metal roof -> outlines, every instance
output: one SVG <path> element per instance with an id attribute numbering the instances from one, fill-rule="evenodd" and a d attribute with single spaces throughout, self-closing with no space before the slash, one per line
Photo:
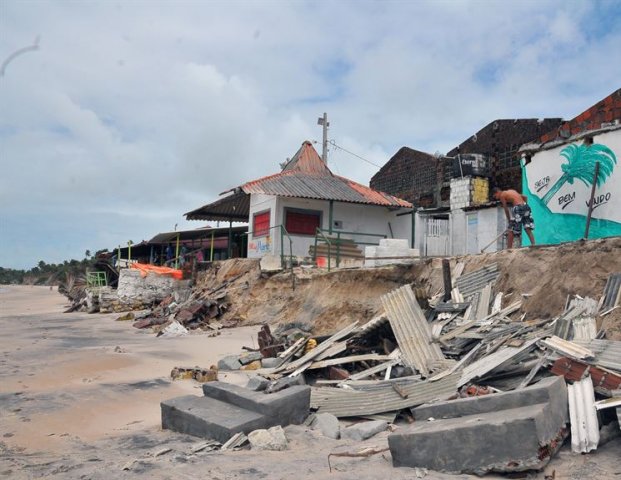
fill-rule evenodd
<path id="1" fill-rule="evenodd" d="M 459 292 L 465 297 L 470 295 L 483 289 L 487 284 L 495 282 L 499 274 L 497 263 L 493 263 L 478 270 L 467 274 L 463 274 L 454 282 L 459 289 Z"/>
<path id="2" fill-rule="evenodd" d="M 438 344 L 433 342 L 431 329 L 420 307 L 410 286 L 406 285 L 382 296 L 381 300 L 388 317 L 403 358 L 407 365 L 416 368 L 424 377 L 429 373 L 433 362 L 444 362 L 445 358 Z"/>
<path id="3" fill-rule="evenodd" d="M 216 228 L 206 227 L 202 227 L 196 229 L 190 230 L 166 232 L 156 234 L 148 243 L 151 244 L 164 244 L 176 241 L 178 235 L 180 240 L 180 241 L 204 239 L 205 238 L 210 238 L 213 233 L 215 237 L 228 236 L 229 231 L 229 227 Z M 237 226 L 230 229 L 233 232 L 246 232 L 249 228 L 246 226 Z"/>
<path id="4" fill-rule="evenodd" d="M 602 309 L 605 310 L 612 308 L 617 305 L 618 305 L 621 299 L 621 273 L 615 273 L 610 275 L 606 283 L 604 291 L 604 299 L 602 305 Z"/>
<path id="5" fill-rule="evenodd" d="M 375 414 L 404 409 L 419 405 L 434 400 L 442 400 L 448 398 L 456 393 L 458 374 L 454 374 L 435 381 L 423 381 L 404 378 L 382 381 L 364 386 L 364 390 L 358 390 L 351 388 L 333 388 L 329 387 L 311 388 L 311 408 L 317 408 L 322 413 L 327 412 L 339 417 L 349 417 Z M 397 384 L 400 394 L 392 385 Z"/>
<path id="6" fill-rule="evenodd" d="M 595 356 L 594 360 L 589 360 L 588 362 L 605 368 L 609 368 L 621 372 L 621 341 L 603 340 L 596 339 L 588 341 L 578 340 L 574 339 L 574 343 L 586 348 L 593 352 Z"/>
<path id="7" fill-rule="evenodd" d="M 569 409 L 571 429 L 571 437 L 572 451 L 576 453 L 587 453 L 596 449 L 600 439 L 598 418 L 595 406 L 595 400 L 593 384 L 589 375 L 583 379 L 572 384 L 568 385 L 568 393 Z"/>
<path id="8" fill-rule="evenodd" d="M 184 214 L 188 220 L 219 220 L 248 221 L 249 211 L 249 194 L 264 194 L 284 197 L 316 199 L 399 208 L 413 208 L 411 203 L 388 194 L 374 190 L 344 177 L 334 175 L 320 157 L 310 142 L 306 141 L 290 161 L 286 164 L 281 172 L 248 182 L 234 189 L 234 194 Z"/>
<path id="9" fill-rule="evenodd" d="M 221 198 L 216 201 L 184 214 L 187 220 L 222 221 L 248 222 L 250 208 L 250 195 L 241 191 L 235 191 L 234 193 L 225 197 Z"/>

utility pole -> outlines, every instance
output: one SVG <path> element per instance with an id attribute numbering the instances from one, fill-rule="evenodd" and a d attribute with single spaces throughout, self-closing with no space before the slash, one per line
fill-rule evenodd
<path id="1" fill-rule="evenodd" d="M 328 120 L 327 113 L 324 112 L 323 117 L 318 118 L 318 125 L 323 125 L 323 131 L 322 154 L 322 159 L 327 166 L 328 160 L 328 154 L 327 156 L 328 148 L 328 137 L 327 139 L 329 123 Z"/>

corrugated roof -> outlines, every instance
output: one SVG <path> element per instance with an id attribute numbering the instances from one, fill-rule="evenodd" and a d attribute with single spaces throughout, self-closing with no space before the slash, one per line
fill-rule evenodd
<path id="1" fill-rule="evenodd" d="M 599 424 L 595 407 L 595 397 L 591 378 L 588 376 L 583 379 L 572 384 L 568 385 L 568 393 L 569 409 L 571 428 L 571 437 L 572 451 L 578 453 L 587 453 L 596 449 L 599 442 Z"/>
<path id="2" fill-rule="evenodd" d="M 539 338 L 535 338 L 528 341 L 520 347 L 504 347 L 495 352 L 481 358 L 464 368 L 459 381 L 459 386 L 465 385 L 472 380 L 479 378 L 511 361 L 519 355 L 532 349 Z"/>
<path id="3" fill-rule="evenodd" d="M 424 376 L 431 372 L 432 362 L 444 362 L 445 358 L 438 344 L 433 343 L 431 329 L 420 307 L 410 286 L 406 285 L 380 297 L 385 309 L 403 358 L 407 365 L 415 368 Z"/>
<path id="4" fill-rule="evenodd" d="M 595 358 L 593 360 L 589 360 L 588 362 L 605 368 L 609 368 L 621 372 L 621 341 L 603 340 L 595 339 L 590 341 L 574 340 L 575 343 L 590 350 L 595 354 Z"/>
<path id="5" fill-rule="evenodd" d="M 272 195 L 287 197 L 318 199 L 392 207 L 412 208 L 412 204 L 406 201 L 382 192 L 377 191 L 348 179 L 333 174 L 323 162 L 309 141 L 303 143 L 301 147 L 280 173 L 268 176 L 245 183 L 240 187 L 243 192 L 248 193 Z"/>
<path id="6" fill-rule="evenodd" d="M 239 191 L 217 200 L 216 201 L 184 214 L 187 220 L 222 221 L 247 222 L 249 217 L 250 196 L 249 194 Z"/>
<path id="7" fill-rule="evenodd" d="M 487 284 L 492 283 L 496 280 L 499 274 L 497 263 L 493 263 L 478 270 L 467 274 L 462 274 L 455 282 L 456 286 L 458 287 L 461 294 L 466 297 L 483 289 Z"/>
<path id="8" fill-rule="evenodd" d="M 317 408 L 322 413 L 331 413 L 338 417 L 350 417 L 375 414 L 404 409 L 434 400 L 446 399 L 456 393 L 458 374 L 454 374 L 436 381 L 428 381 L 412 380 L 405 378 L 382 381 L 365 386 L 363 391 L 350 388 L 312 388 L 311 393 L 311 408 Z M 396 391 L 392 384 L 397 385 L 403 396 Z"/>

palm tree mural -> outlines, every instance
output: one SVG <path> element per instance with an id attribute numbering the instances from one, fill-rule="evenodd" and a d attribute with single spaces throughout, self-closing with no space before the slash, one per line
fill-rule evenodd
<path id="1" fill-rule="evenodd" d="M 566 182 L 573 184 L 575 179 L 582 181 L 587 187 L 592 186 L 596 162 L 600 163 L 599 171 L 597 181 L 597 186 L 600 187 L 607 179 L 611 174 L 617 162 L 616 156 L 612 150 L 606 146 L 601 144 L 583 145 L 571 144 L 562 150 L 561 154 L 568 162 L 561 165 L 563 174 L 544 196 L 542 200 L 544 204 L 547 204 Z"/>

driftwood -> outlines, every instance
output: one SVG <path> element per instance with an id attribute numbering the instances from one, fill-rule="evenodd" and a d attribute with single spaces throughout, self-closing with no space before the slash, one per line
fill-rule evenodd
<path id="1" fill-rule="evenodd" d="M 361 457 L 365 458 L 379 453 L 385 452 L 389 450 L 389 448 L 383 448 L 381 449 L 377 447 L 367 447 L 357 452 L 350 452 L 332 453 L 328 455 L 328 462 L 330 474 L 332 472 L 331 467 L 330 458 L 331 456 L 344 457 Z"/>

